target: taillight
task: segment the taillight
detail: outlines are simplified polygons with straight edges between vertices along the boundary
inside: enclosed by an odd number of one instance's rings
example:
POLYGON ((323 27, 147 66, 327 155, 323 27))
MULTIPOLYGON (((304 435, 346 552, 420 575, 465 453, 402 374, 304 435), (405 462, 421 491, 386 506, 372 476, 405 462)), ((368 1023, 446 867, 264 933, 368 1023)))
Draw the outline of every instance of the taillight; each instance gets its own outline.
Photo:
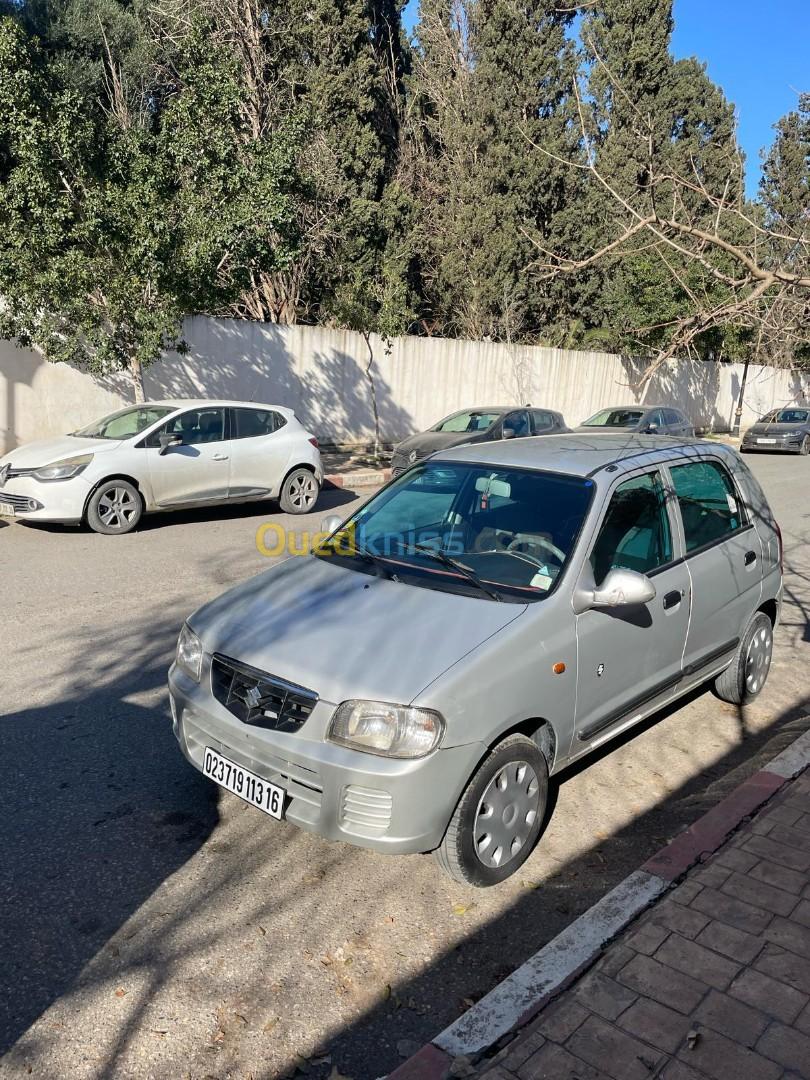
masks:
POLYGON ((316 448, 318 448, 319 444, 317 438, 313 436, 311 436, 308 440, 310 444, 314 446, 316 448))
POLYGON ((774 520, 774 527, 777 535, 779 552, 779 559, 780 573, 783 573, 783 561, 784 553, 782 533, 778 523, 774 520))

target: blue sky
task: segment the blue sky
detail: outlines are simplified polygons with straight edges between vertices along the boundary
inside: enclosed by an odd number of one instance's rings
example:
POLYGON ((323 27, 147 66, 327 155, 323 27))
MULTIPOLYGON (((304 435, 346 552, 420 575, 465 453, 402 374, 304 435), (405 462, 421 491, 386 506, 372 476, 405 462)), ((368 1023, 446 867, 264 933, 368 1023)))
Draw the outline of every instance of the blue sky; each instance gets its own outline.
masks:
MULTIPOLYGON (((672 46, 675 57, 695 56, 706 63, 710 77, 722 87, 727 97, 737 108, 740 143, 745 152, 749 195, 755 195, 760 175, 760 149, 769 146, 773 138, 772 124, 797 104, 797 92, 810 92, 810 0, 674 0, 675 28, 672 46)), ((406 26, 411 27, 416 18, 417 0, 410 0, 405 13, 406 26)))

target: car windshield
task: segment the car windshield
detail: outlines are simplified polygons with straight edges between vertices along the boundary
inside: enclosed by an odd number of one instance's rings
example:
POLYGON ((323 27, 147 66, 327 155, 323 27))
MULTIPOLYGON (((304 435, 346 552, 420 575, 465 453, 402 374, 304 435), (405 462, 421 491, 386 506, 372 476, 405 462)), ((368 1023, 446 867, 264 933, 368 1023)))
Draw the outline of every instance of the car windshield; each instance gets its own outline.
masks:
POLYGON ((486 430, 499 418, 500 413, 496 412, 476 411, 465 411, 452 415, 441 422, 433 429, 438 432, 478 432, 486 430))
POLYGON ((571 554, 590 505, 594 481, 547 472, 482 465, 432 461, 416 467, 386 487, 345 524, 337 535, 315 553, 322 557, 334 557, 365 573, 387 573, 408 584, 514 602, 541 600, 553 590, 571 554))
POLYGON ((128 439, 137 435, 167 415, 175 411, 173 406, 144 405, 128 408, 109 415, 81 429, 71 433, 73 436, 99 439, 118 440, 128 439))
POLYGON ((609 409, 600 411, 585 421, 582 426, 595 427, 605 427, 626 428, 634 426, 639 423, 643 415, 643 410, 627 409, 609 409))
POLYGON ((801 409, 784 409, 770 413, 764 418, 762 422, 769 423, 796 424, 802 424, 807 423, 810 416, 810 411, 801 409))

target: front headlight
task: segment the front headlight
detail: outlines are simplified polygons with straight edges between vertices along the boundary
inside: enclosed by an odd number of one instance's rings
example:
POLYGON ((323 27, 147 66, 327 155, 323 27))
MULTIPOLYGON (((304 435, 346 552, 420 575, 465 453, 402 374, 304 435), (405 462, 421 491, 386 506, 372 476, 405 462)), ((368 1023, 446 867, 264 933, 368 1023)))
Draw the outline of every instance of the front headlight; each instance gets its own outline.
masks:
POLYGON ((82 472, 93 459, 93 454, 85 454, 60 461, 38 469, 32 474, 35 479, 43 481, 65 480, 76 476, 82 472))
POLYGON ((200 682, 203 653, 203 649, 201 641, 188 625, 184 623, 178 638, 176 650, 176 665, 196 682, 200 682))
POLYGON ((432 710, 367 700, 348 700, 339 705, 332 717, 328 737, 331 741, 365 752, 393 758, 418 758, 426 755, 436 748, 444 732, 444 720, 440 714, 432 710))

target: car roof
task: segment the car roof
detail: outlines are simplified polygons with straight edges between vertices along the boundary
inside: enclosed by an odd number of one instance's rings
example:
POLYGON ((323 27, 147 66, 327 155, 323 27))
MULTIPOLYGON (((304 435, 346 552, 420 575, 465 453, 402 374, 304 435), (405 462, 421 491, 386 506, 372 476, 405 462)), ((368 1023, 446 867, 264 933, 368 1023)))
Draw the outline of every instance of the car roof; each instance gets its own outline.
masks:
POLYGON ((259 409, 272 409, 289 413, 293 411, 287 407, 258 401, 200 398, 176 399, 169 399, 151 400, 141 403, 145 407, 156 406, 176 409, 187 408, 220 407, 245 407, 259 409))
POLYGON ((614 410, 622 410, 648 412, 658 409, 671 409, 681 411, 678 406, 663 404, 622 404, 618 405, 613 405, 598 409, 597 413, 614 410))
POLYGON ((707 451, 724 456, 737 456, 729 447, 707 440, 631 434, 589 434, 573 433, 469 444, 440 451, 431 457, 431 461, 459 461, 503 467, 531 468, 588 477, 611 465, 617 465, 620 472, 629 472, 638 465, 703 454, 707 451))

